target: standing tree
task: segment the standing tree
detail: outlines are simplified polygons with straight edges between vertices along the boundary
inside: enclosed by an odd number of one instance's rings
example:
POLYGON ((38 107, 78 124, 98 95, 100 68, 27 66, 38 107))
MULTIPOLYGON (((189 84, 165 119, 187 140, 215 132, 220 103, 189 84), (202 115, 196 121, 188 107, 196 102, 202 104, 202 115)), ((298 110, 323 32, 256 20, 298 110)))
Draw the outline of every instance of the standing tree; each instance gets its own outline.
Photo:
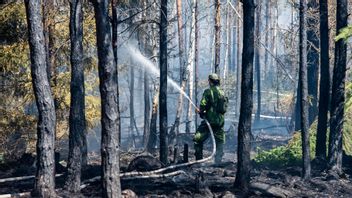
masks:
MULTIPOLYGON (((117 68, 118 66, 118 49, 117 51, 118 43, 118 0, 113 0, 111 1, 112 13, 112 43, 114 58, 115 64, 117 68)), ((117 110, 118 114, 120 114, 119 101, 119 97, 117 97, 117 110)), ((118 127, 118 136, 121 137, 121 127, 118 127)), ((117 93, 119 93, 119 90, 118 81, 116 81, 117 89, 117 93)), ((120 116, 117 117, 118 121, 116 122, 120 123, 120 116)), ((119 138, 119 145, 121 142, 121 138, 119 138)), ((118 73, 118 70, 117 71, 118 73)))
POLYGON ((121 197, 121 189, 119 173, 119 154, 120 150, 119 141, 119 126, 120 128, 118 106, 117 67, 114 58, 111 35, 111 26, 109 21, 108 8, 108 0, 93 0, 96 23, 96 32, 98 55, 98 65, 100 84, 100 89, 102 108, 101 118, 102 132, 101 150, 102 162, 102 197, 121 197))
MULTIPOLYGON (((194 43, 195 49, 194 59, 195 69, 194 68, 195 75, 194 84, 195 104, 197 107, 198 103, 198 91, 199 73, 199 20, 199 1, 195 0, 194 17, 195 23, 194 21, 195 27, 195 39, 194 43)), ((199 115, 195 114, 195 129, 197 128, 198 124, 198 116, 199 115)))
POLYGON ((306 25, 307 23, 306 18, 307 4, 306 0, 300 0, 300 13, 299 18, 300 22, 299 35, 299 75, 300 91, 301 95, 300 99, 301 107, 301 130, 302 142, 303 160, 302 158, 303 164, 303 170, 302 177, 305 179, 309 179, 311 170, 310 164, 309 141, 309 135, 308 100, 308 93, 307 70, 307 38, 306 25))
MULTIPOLYGON (((189 74, 188 70, 188 66, 187 68, 185 62, 184 49, 185 51, 184 42, 182 28, 182 2, 181 0, 177 0, 176 2, 178 23, 178 35, 179 55, 180 79, 181 84, 180 86, 182 91, 184 91, 185 90, 189 74)), ((183 102, 184 98, 182 93, 180 93, 178 100, 176 113, 175 120, 175 121, 171 129, 170 128, 170 133, 169 142, 172 142, 176 137, 176 140, 179 133, 179 128, 183 107, 183 102)))
POLYGON ((310 99, 309 106, 309 126, 313 123, 318 113, 317 101, 318 95, 318 81, 319 71, 318 67, 319 63, 319 42, 318 33, 315 28, 319 26, 318 9, 318 1, 314 0, 308 0, 307 7, 310 13, 307 18, 307 51, 308 49, 307 56, 307 66, 308 78, 307 76, 308 84, 308 94, 310 99))
POLYGON ((254 47, 254 20, 255 7, 254 0, 247 0, 243 2, 243 35, 245 35, 243 38, 242 68, 241 95, 241 100, 240 115, 238 127, 238 145, 237 154, 238 158, 237 171, 236 176, 235 185, 245 192, 248 192, 250 179, 250 151, 251 147, 250 145, 251 123, 252 117, 251 117, 253 106, 253 69, 254 47))
POLYGON ((160 56, 160 91, 159 100, 160 104, 159 108, 160 138, 160 161, 167 165, 167 156, 168 152, 167 147, 167 131, 168 127, 167 116, 167 72, 168 68, 167 61, 167 23, 168 25, 167 16, 167 0, 161 0, 160 21, 160 52, 159 50, 160 56))
POLYGON ((71 78, 71 102, 69 122, 69 147, 68 170, 66 185, 67 191, 74 193, 79 193, 80 191, 82 159, 82 150, 86 137, 85 103, 84 71, 83 58, 83 23, 82 0, 72 0, 70 3, 70 29, 71 51, 71 65, 72 69, 71 78))
POLYGON ((41 4, 39 0, 25 0, 28 29, 29 44, 30 50, 32 83, 38 111, 37 138, 36 150, 37 152, 37 166, 35 182, 33 192, 33 196, 38 197, 55 197, 55 173, 54 150, 54 145, 56 121, 55 108, 50 86, 48 79, 47 72, 46 50, 44 40, 43 27, 41 11, 41 4))
MULTIPOLYGON (((341 39, 336 42, 335 47, 335 61, 333 75, 331 105, 330 131, 329 142, 328 165, 329 170, 339 173, 343 172, 342 171, 342 140, 343 126, 344 114, 345 92, 346 69, 347 59, 347 43, 341 39)), ((336 21, 336 33, 338 34, 341 29, 347 26, 348 18, 348 4, 347 0, 337 0, 336 21)))
POLYGON ((320 72, 319 105, 319 110, 317 131, 316 150, 316 156, 326 160, 326 136, 327 132, 328 110, 330 97, 329 93, 330 87, 329 52, 329 35, 328 8, 328 4, 327 0, 321 0, 320 3, 320 72))
POLYGON ((220 67, 219 69, 220 63, 220 53, 221 43, 220 39, 221 33, 221 20, 220 5, 220 0, 215 0, 215 60, 214 64, 215 72, 216 73, 219 75, 220 75, 220 67))
POLYGON ((261 82, 260 55, 260 38, 261 16, 261 8, 260 1, 258 1, 258 4, 256 8, 256 12, 255 31, 256 39, 255 58, 255 67, 256 71, 257 89, 257 110, 255 115, 255 119, 256 121, 260 121, 261 107, 261 82))

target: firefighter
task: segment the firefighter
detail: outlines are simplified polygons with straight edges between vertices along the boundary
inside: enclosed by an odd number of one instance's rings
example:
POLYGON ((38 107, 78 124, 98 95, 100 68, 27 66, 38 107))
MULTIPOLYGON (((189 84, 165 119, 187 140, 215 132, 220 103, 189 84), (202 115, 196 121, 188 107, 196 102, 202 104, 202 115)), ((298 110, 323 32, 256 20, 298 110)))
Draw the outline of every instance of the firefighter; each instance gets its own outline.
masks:
POLYGON ((203 120, 197 129, 193 139, 194 143, 195 155, 197 161, 203 158, 203 144, 210 135, 210 133, 206 123, 204 119, 205 119, 209 122, 214 133, 215 138, 216 142, 216 146, 215 163, 220 163, 222 159, 223 153, 223 146, 225 142, 224 121, 224 115, 226 111, 227 107, 228 100, 224 93, 220 88, 220 77, 214 73, 209 75, 208 80, 209 84, 209 88, 204 91, 202 98, 200 102, 200 107, 196 110, 197 112, 203 120))

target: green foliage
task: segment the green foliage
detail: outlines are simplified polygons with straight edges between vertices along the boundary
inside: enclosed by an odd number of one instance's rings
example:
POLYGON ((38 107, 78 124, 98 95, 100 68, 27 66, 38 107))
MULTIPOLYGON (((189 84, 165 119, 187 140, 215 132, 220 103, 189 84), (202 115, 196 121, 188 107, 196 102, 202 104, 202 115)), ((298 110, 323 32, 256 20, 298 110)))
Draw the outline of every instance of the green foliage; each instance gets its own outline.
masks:
MULTIPOLYGON (((267 166, 276 167, 280 167, 296 165, 300 163, 302 158, 302 153, 301 132, 295 132, 291 139, 286 146, 282 146, 272 149, 268 151, 258 151, 258 155, 255 157, 254 161, 259 164, 267 166)), ((346 92, 345 115, 345 119, 343 133, 343 149, 347 155, 352 155, 352 110, 351 106, 352 102, 352 83, 348 83, 346 86, 346 92)), ((310 138, 310 153, 311 159, 315 158, 316 139, 317 125, 317 120, 311 126, 309 130, 310 138)), ((329 138, 329 128, 327 136, 329 138)), ((328 139, 327 141, 327 149, 328 147, 328 139)))
MULTIPOLYGON (((34 152, 36 136, 36 131, 37 115, 32 87, 30 67, 29 47, 27 39, 27 26, 25 8, 23 2, 12 3, 0 8, 0 96, 3 100, 0 100, 0 155, 6 155, 6 151, 9 151, 9 140, 14 137, 22 139, 27 143, 28 152, 34 152)), ((54 25, 52 33, 53 39, 52 47, 54 66, 51 82, 53 96, 55 100, 57 120, 57 139, 66 138, 68 131, 68 121, 70 101, 70 53, 69 30, 69 11, 68 6, 55 10, 55 16, 51 19, 54 25)), ((84 55, 86 95, 86 120, 88 128, 93 128, 99 123, 100 115, 100 100, 98 91, 97 64, 96 52, 95 27, 94 13, 89 9, 92 7, 86 7, 84 14, 84 22, 83 26, 84 30, 84 55)))
POLYGON ((338 41, 342 39, 346 41, 348 38, 352 37, 352 25, 348 25, 350 26, 345 27, 340 30, 338 35, 335 37, 335 41, 338 41))

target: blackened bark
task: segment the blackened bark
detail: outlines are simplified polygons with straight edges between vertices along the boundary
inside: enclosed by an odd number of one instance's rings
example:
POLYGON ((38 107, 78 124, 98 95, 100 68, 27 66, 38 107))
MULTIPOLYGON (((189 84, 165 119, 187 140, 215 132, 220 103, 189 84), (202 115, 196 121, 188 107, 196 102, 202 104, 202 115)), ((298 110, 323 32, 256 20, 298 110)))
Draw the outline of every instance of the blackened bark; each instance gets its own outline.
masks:
MULTIPOLYGON (((43 9, 43 25, 44 33, 45 45, 47 53, 46 52, 47 70, 47 74, 49 81, 49 83, 53 76, 55 70, 54 65, 54 55, 53 57, 54 49, 54 33, 53 35, 54 29, 54 25, 53 18, 54 14, 53 13, 55 10, 54 4, 54 0, 43 0, 42 11, 43 9)), ((56 81, 56 79, 53 80, 56 81)))
POLYGON ((31 69, 32 83, 38 111, 37 138, 36 150, 37 154, 37 166, 35 182, 33 192, 33 196, 38 197, 55 197, 55 178, 54 145, 55 135, 56 119, 54 103, 50 86, 48 79, 47 72, 46 51, 44 39, 41 9, 41 4, 39 0, 25 0, 28 29, 29 44, 30 48, 31 69))
POLYGON ((318 9, 318 1, 314 0, 309 0, 308 4, 308 8, 311 14, 307 19, 307 42, 308 47, 307 48, 308 52, 307 56, 308 86, 308 94, 310 98, 309 107, 309 126, 313 123, 318 113, 317 101, 318 99, 318 81, 319 71, 318 67, 319 63, 319 53, 317 48, 319 48, 319 39, 316 33, 316 29, 319 25, 319 21, 316 17, 318 9))
POLYGON ((167 147, 167 128, 168 124, 167 119, 167 72, 168 68, 167 59, 167 22, 168 24, 167 17, 167 0, 161 0, 160 21, 160 52, 159 50, 160 56, 160 87, 159 104, 160 102, 159 109, 159 116, 160 138, 160 161, 167 165, 167 156, 168 152, 167 147))
POLYGON ((327 0, 320 0, 320 72, 319 105, 319 110, 317 131, 316 150, 316 156, 326 160, 326 139, 327 129, 328 111, 330 96, 329 92, 330 88, 330 84, 329 55, 329 35, 328 12, 328 5, 327 0))
MULTIPOLYGON (((242 37, 241 36, 241 32, 240 27, 241 21, 239 17, 237 17, 237 56, 236 54, 237 59, 236 76, 236 105, 235 109, 236 111, 236 115, 239 113, 240 109, 240 104, 239 106, 240 101, 241 91, 241 61, 241 42, 240 42, 242 37)), ((240 1, 238 4, 238 9, 241 13, 241 10, 240 1)))
MULTIPOLYGON (((117 52, 118 42, 118 19, 119 15, 118 8, 118 0, 113 0, 111 1, 112 9, 112 45, 113 49, 114 59, 116 66, 117 68, 118 66, 118 56, 117 52)), ((119 114, 120 115, 119 101, 119 97, 117 97, 117 108, 118 116, 119 114)), ((121 137, 121 127, 118 127, 118 136, 121 137)), ((117 86, 117 93, 119 93, 119 90, 118 81, 116 82, 117 86)), ((119 116, 118 117, 118 123, 120 123, 120 116, 119 116)), ((121 144, 121 138, 119 138, 119 144, 121 144)), ((117 77, 118 75, 118 67, 117 69, 117 77)))
POLYGON ((257 2, 259 3, 256 7, 256 18, 255 25, 256 39, 255 58, 256 77, 257 83, 257 108, 255 118, 256 121, 260 121, 261 107, 261 78, 260 59, 260 30, 261 22, 260 24, 261 19, 260 18, 261 12, 261 8, 260 1, 257 2))
MULTIPOLYGON (((343 130, 344 112, 345 94, 345 90, 347 55, 347 45, 345 41, 339 40, 335 45, 335 63, 333 73, 333 75, 331 105, 330 131, 329 142, 328 165, 329 169, 338 173, 342 173, 342 136, 343 130)), ((336 33, 338 34, 341 29, 342 28, 347 26, 348 16, 348 0, 337 0, 336 21, 336 33)))
MULTIPOLYGON (((194 43, 195 47, 195 54, 194 58, 195 70, 194 69, 195 74, 194 89, 195 105, 198 106, 198 91, 199 73, 198 75, 199 69, 199 20, 199 7, 198 2, 199 1, 195 0, 195 6, 194 10, 195 14, 195 39, 194 43)), ((199 115, 195 114, 195 129, 197 128, 198 124, 198 116, 199 115)))
POLYGON ((102 197, 121 197, 121 189, 119 173, 119 154, 120 150, 119 143, 119 126, 120 128, 118 107, 117 68, 114 60, 114 56, 112 47, 111 30, 108 13, 108 0, 98 0, 93 1, 96 21, 96 31, 98 54, 98 67, 100 83, 100 89, 102 108, 101 118, 102 130, 101 152, 102 160, 102 197))
POLYGON ((221 45, 220 41, 221 31, 221 21, 220 4, 220 0, 215 0, 215 59, 214 63, 215 73, 218 73, 216 74, 220 75, 220 67, 219 69, 220 63, 220 51, 221 45))
POLYGON ((147 150, 149 153, 153 153, 156 145, 157 137, 157 117, 159 102, 159 87, 157 84, 154 88, 154 94, 152 106, 152 112, 150 124, 150 132, 148 138, 147 146, 147 150))
POLYGON ((69 147, 68 170, 66 185, 67 190, 72 193, 80 193, 82 160, 82 150, 85 144, 86 138, 85 103, 84 71, 83 58, 83 23, 82 0, 72 0, 70 3, 70 29, 71 51, 71 66, 72 70, 71 75, 71 102, 69 122, 69 147))
POLYGON ((147 143, 147 139, 148 135, 150 132, 150 96, 149 81, 149 77, 146 70, 144 72, 144 109, 144 128, 143 141, 143 145, 146 145, 147 143))
POLYGON ((129 105, 130 121, 129 126, 130 140, 132 143, 133 147, 137 146, 135 144, 134 124, 134 120, 135 122, 134 115, 134 83, 135 77, 134 66, 130 67, 130 92, 129 105))
POLYGON ((300 0, 300 12, 299 45, 299 71, 301 90, 300 88, 301 98, 301 113, 300 111, 301 117, 301 125, 302 147, 302 151, 303 155, 302 162, 303 160, 302 179, 309 179, 311 170, 310 163, 310 155, 309 135, 308 100, 308 92, 307 69, 307 39, 306 26, 307 22, 306 18, 307 6, 306 0, 300 0))
POLYGON ((300 93, 301 87, 301 80, 299 75, 297 90, 296 102, 295 107, 295 121, 294 119, 295 123, 295 131, 299 131, 301 128, 301 102, 300 104, 301 98, 301 91, 300 93))
POLYGON ((242 71, 241 92, 241 100, 240 115, 238 129, 238 147, 237 152, 238 160, 236 178, 235 183, 235 187, 237 187, 243 191, 248 193, 250 178, 250 152, 251 146, 250 142, 252 113, 253 105, 253 69, 254 47, 254 21, 255 5, 253 0, 248 0, 243 2, 243 35, 247 35, 243 37, 242 71))
MULTIPOLYGON (((144 93, 144 125, 143 142, 143 146, 146 146, 148 141, 148 136, 150 132, 150 90, 150 86, 149 84, 150 82, 147 69, 144 69, 144 93)), ((144 45, 143 47, 145 53, 147 50, 148 43, 146 34, 142 34, 143 44, 144 45)), ((147 0, 143 0, 143 9, 147 9, 147 0)), ((146 10, 143 14, 143 18, 145 18, 147 16, 147 12, 146 10)))

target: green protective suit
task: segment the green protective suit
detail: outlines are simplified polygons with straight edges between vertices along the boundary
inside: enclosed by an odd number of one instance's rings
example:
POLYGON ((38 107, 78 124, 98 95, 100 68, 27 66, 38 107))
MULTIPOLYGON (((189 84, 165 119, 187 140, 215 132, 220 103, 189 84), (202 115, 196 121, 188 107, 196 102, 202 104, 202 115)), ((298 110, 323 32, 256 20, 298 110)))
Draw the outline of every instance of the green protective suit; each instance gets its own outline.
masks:
MULTIPOLYGON (((224 114, 218 113, 216 109, 219 96, 219 94, 225 94, 220 90, 219 86, 211 86, 210 88, 205 90, 203 94, 202 98, 200 102, 200 117, 207 120, 210 124, 214 133, 215 138, 216 142, 216 151, 215 162, 220 163, 223 155, 223 146, 225 142, 225 133, 223 128, 224 126, 224 114)), ((194 145, 196 161, 203 158, 203 144, 210 135, 209 130, 204 120, 203 120, 198 128, 194 137, 194 145)))

